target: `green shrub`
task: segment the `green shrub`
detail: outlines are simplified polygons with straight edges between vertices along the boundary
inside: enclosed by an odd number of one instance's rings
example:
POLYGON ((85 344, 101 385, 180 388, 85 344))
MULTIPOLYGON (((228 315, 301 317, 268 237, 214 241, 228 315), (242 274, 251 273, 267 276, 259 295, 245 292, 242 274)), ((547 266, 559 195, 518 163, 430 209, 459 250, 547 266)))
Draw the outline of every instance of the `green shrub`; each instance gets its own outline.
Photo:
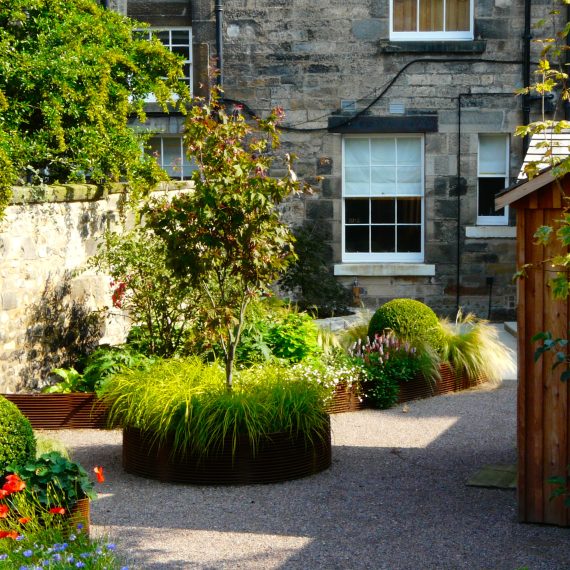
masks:
POLYGON ((222 447, 229 439, 235 447, 239 435, 247 434, 254 448, 263 434, 281 431, 307 434, 324 432, 327 422, 324 406, 326 393, 319 385, 304 378, 287 367, 274 363, 267 363, 236 372, 232 390, 226 389, 224 368, 217 363, 205 363, 196 357, 185 359, 159 360, 146 370, 126 371, 114 376, 105 384, 102 396, 110 405, 110 420, 116 425, 133 427, 153 432, 159 441, 170 435, 174 437, 174 449, 182 454, 190 445, 195 451, 204 453, 222 447))
POLYGON ((267 343, 270 347, 274 356, 285 359, 291 362, 298 362, 308 357, 317 355, 320 351, 318 339, 318 328, 313 319, 305 313, 289 312, 280 320, 270 327, 267 336, 267 343))
POLYGON ((24 462, 17 462, 9 466, 9 471, 18 475, 26 484, 25 492, 29 493, 43 506, 47 508, 56 507, 63 507, 69 511, 78 500, 84 498, 96 499, 93 483, 82 466, 57 451, 53 451, 24 462))
POLYGON ((16 462, 24 462, 34 457, 36 450, 36 443, 34 434, 30 423, 13 403, 9 402, 6 398, 0 396, 0 475, 4 474, 7 465, 16 462))
POLYGON ((374 314, 369 324, 368 335, 371 339, 377 334, 381 334, 387 330, 392 330, 400 340, 409 342, 416 347, 426 344, 438 353, 442 347, 442 332, 440 323, 438 318, 431 308, 421 302, 411 299, 393 299, 380 307, 374 314))
POLYGON ((365 343, 360 340, 354 343, 349 352, 355 362, 363 368, 366 378, 366 384, 365 395, 373 406, 382 409, 389 408, 397 402, 400 384, 411 380, 420 373, 428 382, 435 379, 439 374, 438 370, 439 358, 434 353, 422 348, 418 350, 408 342, 400 340, 391 332, 384 335, 376 335, 372 340, 368 338, 365 343))

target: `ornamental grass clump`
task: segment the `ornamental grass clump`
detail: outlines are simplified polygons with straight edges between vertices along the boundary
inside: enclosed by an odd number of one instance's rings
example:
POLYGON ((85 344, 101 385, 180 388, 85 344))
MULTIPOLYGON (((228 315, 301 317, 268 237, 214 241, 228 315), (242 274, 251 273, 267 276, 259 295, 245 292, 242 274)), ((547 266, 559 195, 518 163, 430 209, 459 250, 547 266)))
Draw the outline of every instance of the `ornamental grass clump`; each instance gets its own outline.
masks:
POLYGON ((472 378, 484 378, 493 382, 499 382, 507 373, 514 373, 516 369, 512 351, 499 341, 498 330, 487 321, 479 319, 472 313, 464 315, 459 310, 455 322, 451 323, 446 319, 441 319, 442 340, 441 357, 444 362, 448 362, 458 375, 463 373, 472 378))
POLYGON ((231 446, 234 452, 241 436, 247 436, 254 450, 263 436, 276 432, 288 432, 292 434, 302 434, 309 438, 324 436, 328 427, 327 417, 324 411, 327 390, 307 380, 290 368, 278 363, 264 363, 237 372, 232 391, 227 390, 225 368, 218 363, 204 363, 198 356, 185 359, 159 360, 146 370, 125 371, 111 378, 104 388, 102 397, 110 406, 110 420, 112 424, 140 429, 152 435, 157 443, 172 437, 173 453, 184 454, 189 450, 204 455, 231 446))

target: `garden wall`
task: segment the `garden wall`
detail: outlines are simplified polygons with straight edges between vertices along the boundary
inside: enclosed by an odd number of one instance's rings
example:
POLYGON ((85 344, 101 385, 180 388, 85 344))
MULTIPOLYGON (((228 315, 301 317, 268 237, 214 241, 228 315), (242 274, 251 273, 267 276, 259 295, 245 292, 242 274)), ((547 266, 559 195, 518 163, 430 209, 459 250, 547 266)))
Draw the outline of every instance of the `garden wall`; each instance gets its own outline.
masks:
POLYGON ((43 189, 15 188, 13 200, 0 223, 0 392, 13 392, 38 387, 53 367, 71 365, 82 352, 100 343, 116 344, 124 340, 129 324, 126 315, 115 309, 105 310, 111 306, 110 279, 86 268, 87 259, 96 252, 98 242, 107 229, 118 231, 133 224, 133 214, 124 207, 124 195, 121 185, 110 191, 86 185, 49 186, 43 189))

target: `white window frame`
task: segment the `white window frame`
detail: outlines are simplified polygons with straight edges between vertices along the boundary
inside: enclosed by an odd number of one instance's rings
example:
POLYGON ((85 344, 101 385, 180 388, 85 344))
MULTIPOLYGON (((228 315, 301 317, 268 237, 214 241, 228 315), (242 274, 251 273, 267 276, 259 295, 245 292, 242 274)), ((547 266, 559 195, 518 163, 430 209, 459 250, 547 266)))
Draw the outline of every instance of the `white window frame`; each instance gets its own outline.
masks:
MULTIPOLYGON (((363 262, 370 263, 381 262, 404 263, 420 263, 424 261, 425 234, 425 140, 423 135, 416 133, 412 134, 388 134, 366 135, 344 135, 342 143, 342 206, 341 211, 342 223, 342 262, 363 262), (369 193, 365 195, 345 195, 345 169, 346 165, 345 152, 345 146, 346 140, 361 139, 371 140, 382 138, 392 140, 406 138, 419 139, 421 144, 421 170, 420 174, 421 182, 421 193, 416 195, 406 194, 401 197, 419 197, 421 206, 421 233, 420 252, 376 252, 346 252, 345 233, 345 200, 355 198, 372 198, 376 197, 369 193)), ((397 198, 397 194, 381 194, 382 198, 393 196, 397 198)), ((373 224, 369 223, 369 228, 373 224)))
MULTIPOLYGON (((399 41, 436 41, 440 40, 467 41, 474 39, 474 0, 470 0, 470 16, 469 18, 470 26, 469 30, 463 31, 419 31, 419 21, 420 15, 419 4, 420 0, 417 0, 418 4, 417 17, 417 27, 418 31, 414 31, 398 32, 394 31, 394 22, 393 18, 394 8, 394 0, 390 0, 389 4, 390 24, 390 40, 399 41)), ((443 21, 445 26, 445 8, 446 4, 444 2, 444 14, 443 21)))
MULTIPOLYGON (((182 134, 167 134, 157 133, 148 139, 147 146, 150 146, 150 140, 160 140, 160 147, 159 156, 155 157, 160 167, 164 169, 172 180, 189 180, 193 172, 197 168, 193 165, 185 164, 185 157, 187 157, 184 146, 184 139, 182 134), (164 162, 164 139, 179 140, 180 142, 180 174, 175 173, 171 174, 168 170, 168 168, 178 168, 171 165, 170 163, 166 164, 164 162)), ((151 149, 147 148, 147 153, 152 156, 154 156, 151 149)))
POLYGON ((479 180, 482 178, 499 178, 502 176, 495 174, 486 174, 480 172, 480 155, 481 137, 489 136, 504 137, 506 141, 504 161, 505 169, 504 184, 506 189, 509 185, 510 157, 510 138, 508 134, 504 133, 481 133, 478 135, 477 156, 477 221, 477 225, 488 226, 493 226, 508 225, 509 221, 509 215, 508 206, 504 207, 503 215, 491 216, 481 216, 478 214, 479 210, 479 180))
MULTIPOLYGON (((181 78, 188 86, 191 96, 193 93, 193 74, 192 45, 193 39, 191 27, 152 27, 136 30, 136 34, 147 34, 145 39, 149 40, 151 36, 161 32, 169 32, 169 39, 168 44, 159 39, 163 44, 166 47, 172 52, 175 47, 189 47, 189 59, 184 59, 184 65, 189 65, 189 75, 181 78), (188 44, 184 43, 173 43, 172 36, 172 32, 184 32, 188 34, 188 44)), ((155 96, 151 94, 145 98, 145 102, 156 102, 155 96)))

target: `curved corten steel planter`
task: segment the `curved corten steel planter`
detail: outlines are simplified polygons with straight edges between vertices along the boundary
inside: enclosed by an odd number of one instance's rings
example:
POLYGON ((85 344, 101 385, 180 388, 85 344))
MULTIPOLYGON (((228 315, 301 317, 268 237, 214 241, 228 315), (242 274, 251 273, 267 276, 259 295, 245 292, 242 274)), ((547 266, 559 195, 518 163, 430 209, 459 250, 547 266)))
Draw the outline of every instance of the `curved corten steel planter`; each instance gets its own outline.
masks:
POLYGON ((100 429, 107 427, 107 418, 108 408, 92 393, 73 393, 71 394, 2 394, 5 398, 14 403, 29 420, 35 429, 83 429, 87 428, 100 429))
POLYGON ((440 372, 441 378, 434 383, 427 380, 420 374, 408 382, 401 382, 398 402, 401 403, 417 399, 422 399, 438 395, 464 390, 486 382, 486 379, 481 377, 471 378, 464 374, 458 376, 449 364, 444 364, 440 366, 440 372))
POLYGON ((334 391, 332 399, 327 405, 326 412, 330 414, 339 413, 358 411, 367 407, 365 402, 361 394, 362 390, 361 386, 353 385, 348 387, 344 384, 339 384, 334 391))
POLYGON ((287 433, 274 433, 262 440, 254 455, 247 436, 241 437, 238 441, 236 452, 232 455, 231 444, 227 444, 224 449, 205 456, 195 454, 190 450, 182 456, 172 455, 171 440, 158 445, 153 439, 152 434, 135 428, 123 428, 123 466, 126 472, 138 476, 168 482, 201 485, 232 485, 280 482, 304 477, 315 474, 331 466, 331 445, 330 428, 323 438, 315 434, 312 441, 302 436, 292 436, 287 433))

